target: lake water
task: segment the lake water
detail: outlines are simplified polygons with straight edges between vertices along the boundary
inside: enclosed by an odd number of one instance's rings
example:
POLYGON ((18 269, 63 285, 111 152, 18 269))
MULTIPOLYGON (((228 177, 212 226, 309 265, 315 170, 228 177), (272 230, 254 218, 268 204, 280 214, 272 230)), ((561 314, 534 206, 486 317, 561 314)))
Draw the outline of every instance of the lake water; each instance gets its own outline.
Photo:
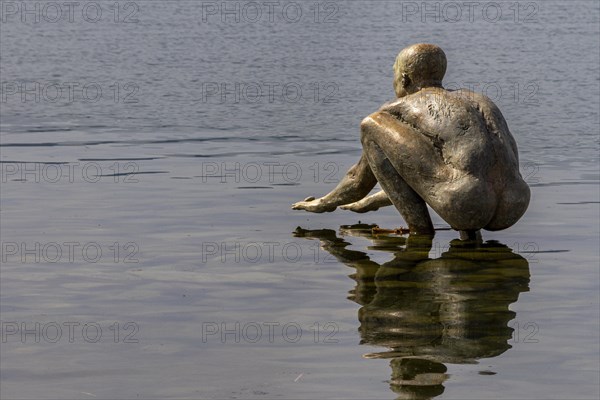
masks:
MULTIPOLYGON (((599 122, 600 93, 599 4, 593 1, 480 3, 473 8, 462 2, 341 1, 296 3, 159 1, 54 3, 2 1, 0 36, 1 128, 1 393, 3 399, 257 398, 264 399, 356 398, 525 399, 595 399, 599 394, 599 122), (485 245, 477 250, 454 242, 458 233, 441 229, 430 244, 395 235, 374 236, 357 222, 395 229, 404 223, 392 207, 361 215, 343 211, 319 215, 290 210, 292 202, 328 192, 360 156, 359 121, 393 96, 391 67, 398 50, 417 41, 440 44, 448 56, 447 87, 467 87, 486 94, 499 105, 519 146, 522 173, 532 188, 532 202, 522 221, 506 231, 484 233, 485 245)), ((435 215, 435 227, 447 226, 435 215)))

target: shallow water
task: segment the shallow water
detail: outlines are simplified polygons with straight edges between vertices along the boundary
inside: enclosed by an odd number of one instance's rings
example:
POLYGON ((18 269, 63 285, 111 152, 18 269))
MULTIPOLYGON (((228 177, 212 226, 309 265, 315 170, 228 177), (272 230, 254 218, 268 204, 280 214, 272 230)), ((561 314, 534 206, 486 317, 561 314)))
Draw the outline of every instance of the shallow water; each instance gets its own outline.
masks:
MULTIPOLYGON (((154 1, 118 2, 98 2, 103 18, 91 24, 93 9, 77 9, 72 21, 25 21, 3 0, 0 34, 2 190, 0 194, 2 246, 0 305, 2 326, 1 397, 6 399, 59 398, 422 398, 597 398, 599 394, 599 226, 598 111, 600 103, 599 5, 593 1, 499 3, 503 18, 495 21, 492 7, 469 20, 464 4, 458 23, 444 21, 457 3, 439 3, 439 22, 413 2, 362 1, 280 4, 270 20, 266 7, 256 23, 248 2, 240 2, 240 21, 221 20, 220 1, 203 3, 154 1), (341 211, 321 216, 289 210, 292 202, 329 191, 359 156, 358 123, 392 96, 391 65, 400 48, 419 41, 439 43, 448 56, 447 87, 468 87, 487 93, 501 109, 519 146, 522 173, 532 188, 531 208, 517 225, 503 232, 483 232, 487 245, 480 249, 461 248, 453 231, 440 230, 432 243, 410 243, 395 235, 373 237, 367 231, 339 227, 363 222, 393 229, 404 223, 392 208, 362 215, 341 211), (294 7, 303 10, 300 20, 294 23, 294 7), (55 85, 64 89, 54 103, 55 85)), ((436 228, 447 226, 435 215, 436 228)))

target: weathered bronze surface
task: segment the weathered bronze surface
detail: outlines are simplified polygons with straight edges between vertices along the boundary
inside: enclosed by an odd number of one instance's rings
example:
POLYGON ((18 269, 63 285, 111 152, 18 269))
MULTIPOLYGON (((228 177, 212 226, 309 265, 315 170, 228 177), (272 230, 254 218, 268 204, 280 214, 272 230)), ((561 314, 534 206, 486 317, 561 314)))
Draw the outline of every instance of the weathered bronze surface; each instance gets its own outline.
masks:
POLYGON ((365 118, 361 124, 361 139, 363 150, 360 160, 348 172, 335 189, 321 198, 309 197, 303 201, 293 204, 292 208, 318 213, 334 211, 338 207, 357 212, 373 211, 385 206, 394 205, 406 222, 411 233, 433 234, 434 230, 428 210, 427 204, 455 230, 461 231, 461 237, 475 237, 480 229, 495 231, 508 228, 517 222, 527 209, 531 191, 520 175, 517 145, 498 107, 486 96, 463 89, 452 91, 442 88, 442 79, 446 70, 446 57, 441 48, 430 44, 415 44, 401 51, 394 65, 394 87, 397 99, 365 118), (367 195, 379 181, 382 191, 371 196, 367 195))

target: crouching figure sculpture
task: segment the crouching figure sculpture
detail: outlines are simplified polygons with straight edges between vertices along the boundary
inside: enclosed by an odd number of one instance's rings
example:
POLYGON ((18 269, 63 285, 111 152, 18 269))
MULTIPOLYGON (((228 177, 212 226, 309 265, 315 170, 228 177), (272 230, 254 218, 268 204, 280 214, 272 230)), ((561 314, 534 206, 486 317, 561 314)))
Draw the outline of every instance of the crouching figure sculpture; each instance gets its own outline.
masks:
POLYGON ((394 65, 394 87, 397 99, 365 118, 361 124, 361 139, 363 150, 360 160, 348 172, 335 189, 321 198, 310 197, 294 204, 291 208, 319 213, 333 211, 338 207, 357 212, 373 211, 385 206, 394 205, 406 222, 411 233, 428 235, 435 233, 427 204, 454 229, 460 231, 463 238, 480 236, 480 229, 493 231, 505 229, 515 224, 526 211, 530 198, 530 190, 520 174, 517 145, 498 107, 486 96, 463 89, 450 91, 441 87, 446 68, 446 56, 440 47, 429 44, 415 44, 401 51, 394 65), (383 191, 367 196, 378 181, 383 191))

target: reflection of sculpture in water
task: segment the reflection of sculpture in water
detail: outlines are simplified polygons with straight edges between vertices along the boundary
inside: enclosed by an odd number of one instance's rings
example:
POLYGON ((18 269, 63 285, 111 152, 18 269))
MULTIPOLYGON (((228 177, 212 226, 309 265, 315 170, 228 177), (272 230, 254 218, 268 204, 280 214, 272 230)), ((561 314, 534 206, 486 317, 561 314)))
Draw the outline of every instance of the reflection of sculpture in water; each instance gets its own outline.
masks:
POLYGON ((351 168, 336 188, 321 198, 310 197, 294 204, 291 208, 320 213, 334 211, 338 206, 356 212, 372 211, 384 206, 394 205, 408 225, 411 233, 430 234, 434 231, 427 204, 454 229, 461 231, 461 238, 479 235, 479 229, 494 230, 505 229, 515 224, 527 209, 531 191, 520 175, 517 145, 498 107, 486 96, 463 89, 452 91, 442 88, 442 80, 446 71, 446 56, 440 47, 429 44, 416 44, 405 49, 399 54, 394 65, 394 87, 397 98, 363 120, 361 126, 362 155, 358 163, 351 168), (384 191, 367 196, 378 182, 384 191))
POLYGON ((395 236, 373 236, 370 229, 359 230, 354 226, 346 230, 345 234, 365 236, 375 244, 368 249, 389 252, 395 256, 392 260, 380 265, 370 259, 366 253, 345 248, 350 244, 337 236, 334 230, 296 230, 296 236, 319 239, 323 248, 341 262, 357 270, 351 276, 357 283, 349 298, 362 306, 359 311, 361 344, 388 347, 388 351, 366 354, 367 358, 389 358, 392 371, 390 388, 402 398, 432 398, 444 392, 443 382, 447 379, 445 363, 474 363, 481 358, 495 357, 509 349, 513 330, 508 324, 516 315, 508 306, 517 300, 520 293, 529 290, 529 263, 509 248, 495 241, 485 243, 452 241, 449 248, 436 258, 428 258, 433 244, 430 237, 412 235, 407 238, 395 236))

